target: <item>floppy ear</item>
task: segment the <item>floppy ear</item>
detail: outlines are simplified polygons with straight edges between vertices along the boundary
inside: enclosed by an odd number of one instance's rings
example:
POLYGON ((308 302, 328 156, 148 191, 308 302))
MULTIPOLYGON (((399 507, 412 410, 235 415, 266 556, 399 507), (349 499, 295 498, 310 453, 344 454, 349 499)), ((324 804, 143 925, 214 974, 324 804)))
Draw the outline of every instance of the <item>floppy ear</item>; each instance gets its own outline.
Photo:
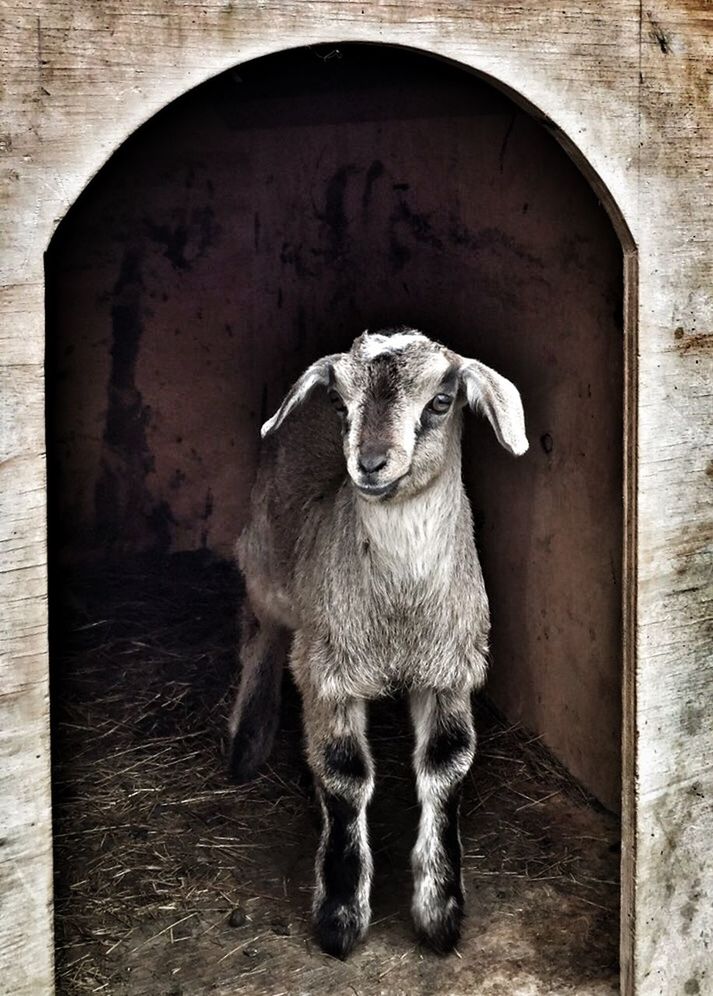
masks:
POLYGON ((481 411, 489 420, 501 445, 511 453, 517 456, 524 454, 529 446, 525 431, 524 413, 520 395, 515 385, 492 369, 475 360, 462 358, 459 370, 459 379, 469 405, 471 409, 481 411))
POLYGON ((288 392, 276 413, 262 425, 261 434, 263 438, 277 429, 292 410, 306 400, 316 386, 328 386, 331 381, 333 364, 342 354, 332 354, 316 361, 309 367, 304 372, 288 392))

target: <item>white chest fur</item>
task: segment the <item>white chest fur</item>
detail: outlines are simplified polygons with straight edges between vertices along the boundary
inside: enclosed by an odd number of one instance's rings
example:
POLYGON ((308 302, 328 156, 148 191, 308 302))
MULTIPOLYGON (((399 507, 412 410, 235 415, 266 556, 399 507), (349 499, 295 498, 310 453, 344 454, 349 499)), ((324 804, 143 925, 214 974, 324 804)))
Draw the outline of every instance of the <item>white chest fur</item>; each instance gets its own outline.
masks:
POLYGON ((445 493, 446 482, 439 482, 421 494, 402 503, 378 502, 359 502, 360 524, 369 547, 370 559, 374 569, 386 572, 395 580, 402 577, 405 582, 430 579, 434 583, 447 576, 453 556, 454 545, 455 521, 453 502, 445 493))

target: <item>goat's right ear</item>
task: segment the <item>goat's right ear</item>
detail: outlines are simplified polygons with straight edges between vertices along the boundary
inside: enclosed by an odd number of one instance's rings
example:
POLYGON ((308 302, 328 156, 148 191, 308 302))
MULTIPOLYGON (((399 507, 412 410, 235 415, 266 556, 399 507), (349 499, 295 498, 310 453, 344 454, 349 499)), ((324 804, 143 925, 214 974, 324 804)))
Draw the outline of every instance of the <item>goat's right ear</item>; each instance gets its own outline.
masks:
POLYGON ((277 411, 273 416, 262 425, 260 435, 264 438, 277 429, 292 410, 305 401, 317 386, 328 386, 331 382, 334 363, 340 358, 341 354, 333 354, 315 361, 300 377, 288 392, 277 411))

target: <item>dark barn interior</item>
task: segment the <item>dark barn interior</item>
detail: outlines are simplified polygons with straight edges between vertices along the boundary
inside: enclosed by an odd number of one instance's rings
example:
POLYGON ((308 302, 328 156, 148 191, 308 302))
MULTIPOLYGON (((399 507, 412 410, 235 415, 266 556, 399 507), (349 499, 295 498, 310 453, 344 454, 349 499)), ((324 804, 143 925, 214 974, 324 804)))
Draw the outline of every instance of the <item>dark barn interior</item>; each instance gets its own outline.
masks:
POLYGON ((543 125, 487 82, 426 55, 385 47, 350 45, 281 53, 242 66, 195 89, 157 115, 118 150, 63 220, 47 253, 47 414, 50 511, 52 708, 55 790, 57 980, 60 993, 466 993, 611 993, 617 989, 621 660, 622 249, 590 185, 543 125), (522 391, 531 450, 516 461, 498 447, 487 424, 468 418, 463 461, 494 619, 491 679, 476 709, 481 748, 465 792, 463 829, 469 913, 460 954, 444 961, 417 947, 410 930, 408 854, 418 820, 410 774, 410 732, 402 702, 379 703, 371 720, 378 774, 372 822, 376 867, 373 928, 365 945, 345 964, 321 954, 310 939, 308 911, 317 818, 300 746, 299 702, 288 688, 278 749, 263 777, 246 788, 229 785, 223 755, 241 585, 229 558, 244 519, 258 452, 259 428, 296 375, 317 356, 347 347, 356 333, 407 323, 500 370, 522 391))

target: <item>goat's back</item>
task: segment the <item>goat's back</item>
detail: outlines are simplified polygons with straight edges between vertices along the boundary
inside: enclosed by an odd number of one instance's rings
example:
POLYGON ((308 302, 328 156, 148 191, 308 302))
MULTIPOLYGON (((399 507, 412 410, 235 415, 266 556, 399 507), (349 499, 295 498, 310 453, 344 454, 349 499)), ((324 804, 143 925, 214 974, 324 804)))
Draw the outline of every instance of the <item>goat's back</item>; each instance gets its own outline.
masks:
POLYGON ((292 412, 276 432, 263 440, 256 479, 251 493, 250 518, 238 542, 237 550, 239 563, 255 608, 267 610, 269 614, 284 615, 274 603, 287 597, 294 568, 297 544, 306 519, 321 503, 330 502, 347 475, 339 422, 324 395, 317 395, 292 412))

